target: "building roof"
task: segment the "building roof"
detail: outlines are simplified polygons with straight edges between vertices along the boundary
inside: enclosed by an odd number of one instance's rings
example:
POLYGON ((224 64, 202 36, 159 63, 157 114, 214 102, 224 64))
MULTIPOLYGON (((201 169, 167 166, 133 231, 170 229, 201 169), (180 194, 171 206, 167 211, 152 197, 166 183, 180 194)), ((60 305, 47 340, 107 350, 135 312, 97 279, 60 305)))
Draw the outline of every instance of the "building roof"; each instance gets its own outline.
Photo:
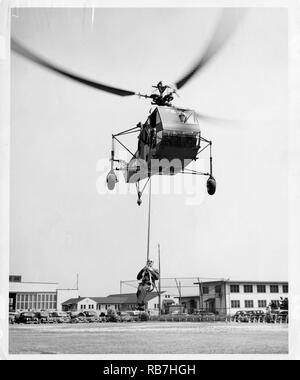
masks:
POLYGON ((56 285, 59 283, 57 282, 36 282, 20 281, 10 281, 11 283, 24 284, 47 284, 56 285))
POLYGON ((241 281, 239 280, 223 279, 222 280, 208 281, 195 282, 194 284, 197 285, 201 284, 202 285, 214 284, 225 283, 223 282, 230 284, 288 284, 288 281, 264 281, 258 280, 260 281, 247 281, 243 280, 241 281))
POLYGON ((245 284, 275 284, 273 285, 280 284, 288 284, 288 281, 237 281, 231 280, 227 282, 231 284, 238 284, 236 283, 245 284))
MULTIPOLYGON (((87 298, 92 300, 99 304, 134 304, 137 302, 137 298, 135 293, 128 293, 124 294, 112 294, 106 297, 84 297, 72 298, 62 303, 62 305, 69 305, 76 304, 87 298)), ((152 292, 148 294, 147 295, 145 301, 147 302, 154 298, 158 296, 158 292, 152 292)), ((161 294, 163 293, 165 292, 161 292, 161 294)))
MULTIPOLYGON (((107 297, 107 299, 114 301, 113 303, 131 304, 135 304, 137 301, 136 293, 127 293, 123 294, 112 294, 107 297)), ((145 299, 146 303, 147 302, 156 297, 157 297, 159 293, 157 292, 150 292, 152 293, 148 293, 145 299)), ((160 293, 164 293, 164 291, 160 293)))
POLYGON ((67 305, 76 304, 84 299, 89 298, 91 297, 78 297, 76 298, 72 298, 68 300, 63 302, 62 305, 67 305))

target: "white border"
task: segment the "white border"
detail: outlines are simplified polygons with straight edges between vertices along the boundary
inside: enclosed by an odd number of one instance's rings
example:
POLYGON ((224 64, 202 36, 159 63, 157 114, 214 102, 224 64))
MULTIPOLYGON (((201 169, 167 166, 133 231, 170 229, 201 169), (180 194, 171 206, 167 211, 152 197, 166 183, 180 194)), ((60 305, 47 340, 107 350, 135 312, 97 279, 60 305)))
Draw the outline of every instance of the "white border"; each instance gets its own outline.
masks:
POLYGON ((0 0, 0 39, 4 36, 5 45, 4 60, 0 42, 0 146, 0 299, 0 359, 58 359, 62 360, 73 359, 121 360, 132 359, 138 360, 147 359, 191 359, 206 360, 225 359, 230 360, 244 359, 278 360, 300 358, 300 325, 299 260, 299 214, 296 212, 299 198, 299 164, 295 159, 299 153, 299 142, 298 130, 299 120, 298 115, 300 103, 300 85, 296 85, 300 74, 297 69, 300 64, 300 29, 296 23, 300 21, 299 12, 300 0, 238 0, 234 1, 222 0, 166 0, 162 1, 152 0, 68 0, 0 0), (7 319, 8 307, 9 241, 9 150, 10 128, 10 42, 10 22, 9 7, 77 7, 105 7, 114 8, 135 7, 139 8, 148 7, 233 7, 278 8, 282 7, 289 8, 290 87, 289 157, 290 161, 289 170, 289 279, 291 286, 291 301, 292 306, 291 321, 289 328, 290 346, 289 355, 154 355, 53 355, 8 355, 8 323, 7 319))

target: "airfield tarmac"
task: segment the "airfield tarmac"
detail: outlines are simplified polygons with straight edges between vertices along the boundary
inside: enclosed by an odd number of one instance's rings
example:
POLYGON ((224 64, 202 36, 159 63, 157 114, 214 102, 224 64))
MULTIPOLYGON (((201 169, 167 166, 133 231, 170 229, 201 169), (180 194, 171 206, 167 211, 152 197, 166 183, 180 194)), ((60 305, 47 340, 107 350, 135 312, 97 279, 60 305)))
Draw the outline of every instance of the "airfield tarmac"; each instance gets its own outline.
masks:
POLYGON ((9 354, 15 354, 288 354, 288 325, 280 324, 260 324, 213 322, 134 322, 132 323, 76 324, 48 325, 11 325, 9 329, 9 354))

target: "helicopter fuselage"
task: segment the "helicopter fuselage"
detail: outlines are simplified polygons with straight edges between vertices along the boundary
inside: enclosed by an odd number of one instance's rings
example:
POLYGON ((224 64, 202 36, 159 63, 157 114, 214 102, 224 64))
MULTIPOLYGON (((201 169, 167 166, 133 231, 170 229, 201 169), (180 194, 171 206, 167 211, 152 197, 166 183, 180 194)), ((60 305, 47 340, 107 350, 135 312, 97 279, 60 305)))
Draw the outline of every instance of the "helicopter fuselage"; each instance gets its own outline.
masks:
POLYGON ((138 148, 134 156, 129 162, 125 171, 125 178, 126 182, 133 183, 155 174, 174 175, 183 171, 186 166, 192 161, 197 159, 197 155, 199 151, 201 138, 200 127, 196 118, 194 111, 181 109, 167 106, 157 106, 147 119, 145 123, 141 126, 141 130, 138 137, 138 148))

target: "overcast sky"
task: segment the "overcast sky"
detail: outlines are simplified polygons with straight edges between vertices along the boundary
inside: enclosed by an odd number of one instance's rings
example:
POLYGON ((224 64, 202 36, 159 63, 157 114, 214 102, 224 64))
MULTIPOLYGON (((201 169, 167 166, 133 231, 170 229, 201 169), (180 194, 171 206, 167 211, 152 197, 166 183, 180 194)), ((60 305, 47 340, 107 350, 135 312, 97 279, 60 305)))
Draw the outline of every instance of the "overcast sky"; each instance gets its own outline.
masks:
MULTIPOLYGON (((201 133, 214 143, 214 175, 217 181, 217 193, 212 197, 206 194, 204 180, 199 176, 186 186, 178 176, 154 178, 152 206, 151 255, 157 266, 157 243, 161 244, 162 277, 216 277, 246 280, 287 280, 287 130, 287 10, 270 8, 249 10, 231 40, 211 64, 184 87, 174 104, 196 109, 200 112, 229 119, 244 119, 243 123, 223 126, 203 124, 201 133), (165 193, 159 185, 173 184, 185 186, 180 194, 165 193)), ((147 195, 139 208, 136 203, 136 195, 117 192, 103 194, 103 173, 98 170, 109 158, 112 134, 134 126, 137 122, 146 120, 151 105, 144 99, 118 97, 88 88, 60 77, 12 54, 11 207, 11 241, 10 274, 22 274, 24 281, 58 281, 61 287, 72 287, 76 281, 76 272, 80 277, 80 296, 102 296, 119 291, 119 281, 134 279, 138 270, 146 263, 147 195)), ((93 16, 91 10, 53 9, 20 9, 12 19, 12 34, 33 50, 75 72, 99 81, 146 94, 160 80, 169 83, 175 82, 195 61, 211 35, 219 15, 219 9, 161 9, 96 9, 93 16)), ((133 150, 137 140, 133 135, 127 141, 133 150)), ((120 189, 128 189, 122 185, 120 177, 120 189)))

